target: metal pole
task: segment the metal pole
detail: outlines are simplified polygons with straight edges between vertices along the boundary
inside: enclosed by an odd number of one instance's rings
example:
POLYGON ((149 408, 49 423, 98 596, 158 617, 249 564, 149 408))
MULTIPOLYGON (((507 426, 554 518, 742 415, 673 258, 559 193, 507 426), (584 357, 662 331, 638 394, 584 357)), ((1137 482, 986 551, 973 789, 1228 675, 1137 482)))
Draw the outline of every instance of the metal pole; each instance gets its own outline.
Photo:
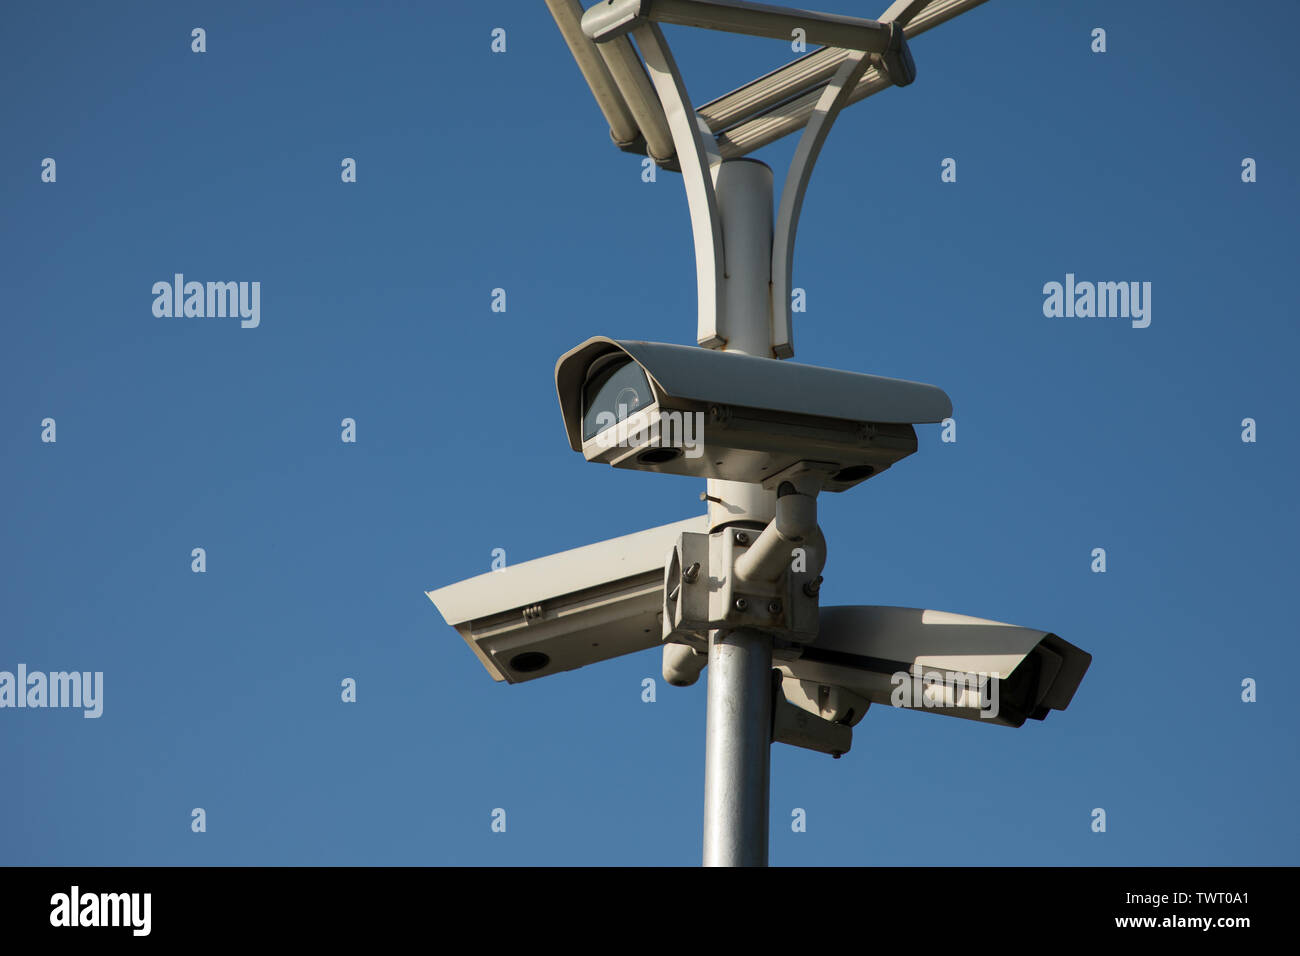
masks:
MULTIPOLYGON (((708 670, 703 864, 707 866, 766 866, 768 850, 772 700, 772 637, 762 631, 744 629, 710 633, 708 670)), ((720 325, 727 333, 726 350, 771 357, 770 289, 773 218, 773 181, 771 168, 752 160, 725 162, 716 170, 715 183, 726 266, 720 325)), ((775 515, 775 495, 754 484, 709 480, 710 520, 711 529, 734 523, 760 529, 775 515)), ((715 569, 726 575, 731 569, 715 569)))
MULTIPOLYGON (((721 162, 714 176, 725 267, 724 274, 719 278, 722 308, 717 324, 726 334, 725 351, 772 358, 771 279, 773 236, 773 175, 770 166, 754 160, 743 159, 721 162)), ((727 524, 746 523, 760 530, 775 516, 775 494, 764 490, 760 485, 712 479, 707 482, 711 531, 727 524)), ((708 214, 701 204, 691 208, 692 216, 708 214)))
POLYGON ((704 846, 704 866, 767 866, 768 854, 772 685, 772 636, 749 628, 722 634, 715 632, 710 637, 707 691, 706 771, 704 846))

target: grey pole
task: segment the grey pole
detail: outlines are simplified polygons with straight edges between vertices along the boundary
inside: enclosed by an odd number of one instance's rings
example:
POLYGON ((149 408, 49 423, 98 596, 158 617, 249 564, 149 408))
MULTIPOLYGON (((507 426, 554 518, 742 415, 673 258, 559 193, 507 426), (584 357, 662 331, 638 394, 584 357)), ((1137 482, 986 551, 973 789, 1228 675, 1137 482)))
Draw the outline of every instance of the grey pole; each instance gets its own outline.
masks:
MULTIPOLYGON (((772 636, 750 628, 709 634, 703 862, 706 866, 766 866, 768 861, 771 726, 772 716, 772 636)), ((726 266, 721 325, 727 334, 726 350, 771 357, 771 271, 773 223, 773 181, 771 168, 750 159, 724 162, 717 171, 716 188, 726 266)), ((710 529, 733 525, 759 530, 775 515, 775 495, 754 484, 712 480, 708 482, 710 529)))
POLYGON ((772 636, 749 628, 710 635, 707 695, 705 824, 703 865, 707 866, 766 866, 768 861, 772 680, 772 636))

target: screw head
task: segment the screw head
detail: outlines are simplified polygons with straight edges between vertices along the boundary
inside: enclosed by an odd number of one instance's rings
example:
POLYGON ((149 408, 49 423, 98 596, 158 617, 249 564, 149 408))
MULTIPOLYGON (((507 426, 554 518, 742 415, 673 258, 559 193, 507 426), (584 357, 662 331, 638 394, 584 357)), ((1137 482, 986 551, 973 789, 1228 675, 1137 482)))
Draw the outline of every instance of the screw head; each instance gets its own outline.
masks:
POLYGON ((779 600, 773 599, 767 604, 767 609, 770 614, 779 614, 782 608, 782 604, 779 600))
POLYGON ((748 603, 747 599, 740 597, 735 600, 734 604, 735 610, 742 612, 746 611, 748 607, 748 603))
POLYGON ((749 535, 743 531, 738 531, 735 538, 736 542, 742 545, 747 545, 750 541, 749 535))

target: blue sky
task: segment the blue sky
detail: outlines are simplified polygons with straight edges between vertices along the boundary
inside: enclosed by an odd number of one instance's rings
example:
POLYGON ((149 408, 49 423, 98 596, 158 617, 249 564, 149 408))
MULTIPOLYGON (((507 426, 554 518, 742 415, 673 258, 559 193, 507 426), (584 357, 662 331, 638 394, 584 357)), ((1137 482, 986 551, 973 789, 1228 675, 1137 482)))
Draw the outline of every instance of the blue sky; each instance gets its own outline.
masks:
MULTIPOLYGON (((5 301, 0 357, 4 495, 0 515, 0 669, 103 671, 103 717, 66 710, 0 709, 0 864, 694 864, 700 859, 705 682, 641 701, 641 679, 660 674, 657 650, 518 686, 496 685, 423 592, 488 570, 495 547, 512 563, 699 513, 700 481, 593 467, 568 448, 553 390, 554 359, 591 334, 687 343, 695 338, 694 268, 685 198, 675 173, 642 183, 638 157, 617 151, 542 3, 9 5, 0 30, 0 169, 5 301), (261 323, 153 316, 151 287, 179 272, 196 281, 260 281, 261 323), (340 182, 342 157, 357 159, 357 183, 340 182), (193 27, 207 30, 207 53, 190 52, 193 27), (340 701, 342 678, 357 680, 357 703, 340 701), (507 30, 507 52, 489 51, 494 27, 507 30), (491 312, 491 289, 507 290, 507 312, 491 312), (207 811, 207 832, 190 831, 194 807, 207 811), (56 159, 56 182, 41 182, 42 158, 56 159), (193 548, 206 549, 207 572, 191 572, 193 548), (41 442, 42 419, 56 420, 57 442, 41 442), (507 832, 489 828, 496 807, 507 809, 507 832)), ((771 855, 773 864, 1297 864, 1297 713, 1284 694, 1298 661, 1292 606, 1297 529, 1295 359, 1296 65, 1283 39, 1300 28, 1300 8, 1278 0, 1254 8, 1255 31, 1224 41, 1221 4, 993 1, 915 40, 918 81, 851 107, 829 138, 805 202, 793 277, 809 299, 794 328, 797 361, 940 384, 953 399, 958 442, 922 426, 919 452, 882 476, 820 503, 830 554, 821 601, 932 607, 1052 630, 1095 656, 1070 709, 1014 730, 873 707, 844 760, 774 747, 771 855), (1069 273, 1085 280, 1152 282, 1152 323, 1043 316, 1043 285, 1069 273), (1092 28, 1107 29, 1107 53, 1090 52, 1092 28), (957 183, 939 182, 944 157, 957 159, 957 183), (1257 160, 1258 182, 1241 182, 1242 158, 1257 160), (1257 680, 1258 702, 1241 702, 1242 679, 1257 680), (1107 549, 1107 573, 1090 572, 1095 547, 1107 549), (791 832, 792 809, 807 811, 807 833, 791 832), (1257 442, 1240 440, 1245 417, 1257 420, 1257 442)), ((697 104, 793 57, 786 44, 667 30, 697 104)), ((757 154, 784 176, 790 139, 757 154)), ((881 11, 841 1, 822 8, 870 16, 881 11)))

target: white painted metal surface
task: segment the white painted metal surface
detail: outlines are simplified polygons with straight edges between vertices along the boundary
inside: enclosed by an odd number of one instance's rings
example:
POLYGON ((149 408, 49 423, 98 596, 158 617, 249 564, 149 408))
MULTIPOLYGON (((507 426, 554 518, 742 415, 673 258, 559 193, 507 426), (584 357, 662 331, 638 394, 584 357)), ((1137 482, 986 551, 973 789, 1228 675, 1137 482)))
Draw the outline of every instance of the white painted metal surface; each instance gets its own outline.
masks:
POLYGON ((773 236, 771 271, 772 280, 771 309, 771 351, 776 358, 790 358, 794 353, 791 308, 793 254, 799 219, 809 179, 822 147, 838 114, 848 102, 848 94, 871 63, 868 54, 854 51, 845 60, 822 92, 815 109, 806 126, 788 170, 773 236))
POLYGON ((679 534, 685 531, 701 531, 704 517, 698 516, 511 565, 427 593, 449 624, 454 626, 472 619, 529 605, 556 595, 603 585, 648 570, 660 571, 679 534))
POLYGON ((715 174, 720 161, 713 137, 696 116, 676 64, 658 26, 649 24, 636 30, 637 42, 644 56, 651 80, 662 102, 684 181, 692 225, 697 277, 697 342, 708 349, 720 347, 726 342, 719 329, 719 320, 724 308, 722 301, 725 267, 722 225, 715 190, 715 174))
POLYGON ((582 7, 578 0, 546 0, 549 9, 566 43, 610 128, 612 140, 621 147, 629 147, 637 141, 640 130, 595 44, 581 30, 582 7))
POLYGON ((656 95, 639 56, 627 37, 620 37, 598 46, 599 52, 645 139, 648 154, 659 163, 671 162, 674 155, 674 140, 660 100, 656 95))
MULTIPOLYGON (((809 87, 806 78, 831 75, 849 55, 848 49, 826 47, 702 107, 701 111, 711 118, 711 128, 717 136, 719 151, 724 160, 741 157, 803 128, 812 116, 820 97, 819 89, 809 87), (775 105, 759 115, 742 112, 747 101, 756 100, 775 105)), ((933 0, 905 26, 905 36, 910 40, 987 0, 933 0)), ((849 93, 848 103, 855 103, 893 85, 882 70, 874 66, 867 70, 849 93)))
POLYGON ((495 680, 515 682, 535 678, 658 645, 661 639, 658 616, 662 600, 663 567, 680 533, 707 531, 707 518, 703 515, 506 567, 426 593, 448 623, 460 633, 495 680), (527 652, 546 654, 551 663, 531 671, 515 672, 509 665, 514 656, 527 652))
MULTIPOLYGON (((771 358, 770 324, 755 320, 771 313, 771 248, 773 224, 773 174, 769 167, 755 161, 734 161, 716 166, 715 187, 727 269, 718 279, 724 285, 714 337, 727 354, 771 358)), ((712 478, 707 480, 706 493, 711 530, 739 521, 766 522, 774 515, 775 497, 772 491, 751 483, 712 478)), ((694 231, 708 228, 704 222, 696 223, 697 209, 691 208, 694 231)), ((696 337, 705 346, 706 327, 700 322, 696 337)), ((703 136, 710 145, 715 142, 697 117, 703 136)))
MULTIPOLYGON (((729 351, 711 350, 666 343, 616 340, 597 335, 570 350, 556 362, 556 386, 570 444, 574 450, 582 450, 580 395, 588 367, 602 356, 620 351, 640 364, 665 401, 710 403, 859 422, 915 424, 940 422, 952 414, 952 402, 938 386, 887 377, 755 357, 729 351)), ((756 313, 753 321, 766 325, 766 316, 756 313)))
POLYGON ((885 606, 838 606, 821 608, 818 635, 797 660, 781 663, 781 672, 800 679, 842 687, 874 703, 890 706, 902 682, 895 677, 901 673, 922 680, 927 675, 988 675, 1000 681, 996 713, 983 713, 974 695, 954 695, 952 687, 927 690, 907 705, 928 712, 1016 727, 1029 718, 1042 719, 1050 710, 1066 710, 1091 662, 1091 655, 1050 632, 935 610, 885 606))
POLYGON ((625 34, 647 20, 664 23, 788 41, 799 29, 808 42, 883 53, 889 44, 889 31, 874 20, 738 0, 606 0, 590 8, 584 19, 584 30, 597 41, 625 34))

